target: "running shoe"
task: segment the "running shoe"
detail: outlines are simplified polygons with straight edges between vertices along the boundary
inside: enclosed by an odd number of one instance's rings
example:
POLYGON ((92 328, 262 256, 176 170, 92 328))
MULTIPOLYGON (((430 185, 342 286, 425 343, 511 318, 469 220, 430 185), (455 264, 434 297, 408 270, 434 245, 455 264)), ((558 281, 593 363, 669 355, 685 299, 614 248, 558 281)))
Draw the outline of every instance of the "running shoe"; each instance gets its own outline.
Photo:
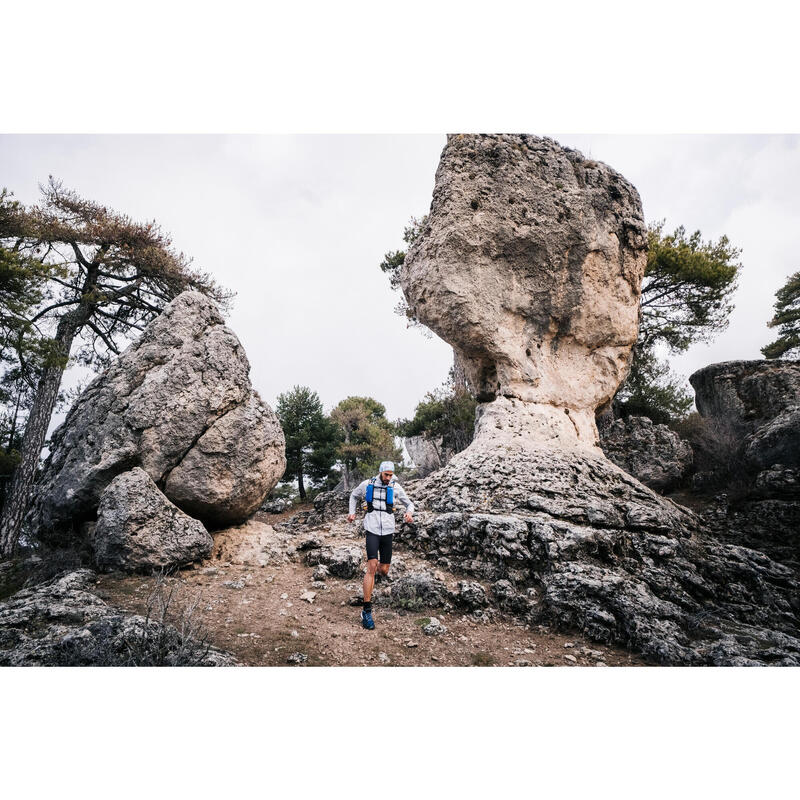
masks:
POLYGON ((361 610, 361 619, 362 625, 365 629, 372 630, 375 628, 375 624, 372 615, 371 611, 367 611, 361 610))

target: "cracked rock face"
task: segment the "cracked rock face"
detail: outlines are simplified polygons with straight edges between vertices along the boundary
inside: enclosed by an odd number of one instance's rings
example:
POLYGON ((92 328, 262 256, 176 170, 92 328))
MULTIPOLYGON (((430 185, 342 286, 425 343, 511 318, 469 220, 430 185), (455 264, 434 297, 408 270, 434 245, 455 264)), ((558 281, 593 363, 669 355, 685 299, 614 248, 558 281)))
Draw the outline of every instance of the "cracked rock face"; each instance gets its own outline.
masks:
POLYGON ((607 458, 646 485, 657 491, 667 491, 680 482, 689 472, 693 463, 693 453, 690 445, 665 425, 654 423, 647 417, 632 417, 616 420, 606 427, 601 433, 601 447, 607 458))
POLYGON ((614 170, 544 138, 520 135, 460 135, 449 137, 437 171, 433 200, 425 229, 410 249, 401 274, 401 285, 414 315, 452 345, 479 400, 489 401, 502 396, 519 402, 492 410, 505 423, 525 428, 526 437, 596 444, 595 409, 610 401, 628 371, 632 348, 637 336, 641 283, 646 262, 646 232, 639 195, 633 186, 614 170))
POLYGON ((712 364, 697 371, 688 378, 695 391, 695 400, 699 413, 704 417, 709 417, 724 421, 734 430, 741 435, 753 432, 791 406, 800 406, 800 361, 782 360, 755 360, 751 361, 734 361, 712 364))
POLYGON ((414 526, 400 525, 398 539, 444 567, 464 572, 494 583, 494 602, 533 623, 547 622, 568 629, 579 629, 596 641, 627 645, 658 663, 704 665, 800 665, 800 584, 792 570, 755 550, 721 543, 704 533, 695 514, 657 495, 603 457, 591 451, 519 444, 498 450, 462 451, 443 469, 406 488, 417 505, 414 526))
POLYGON ((116 477, 102 494, 98 511, 98 518, 92 535, 97 566, 103 570, 117 569, 135 571, 146 571, 174 566, 181 566, 209 556, 213 545, 212 538, 200 521, 185 514, 165 497, 143 469, 136 468, 116 477))
POLYGON ((103 492, 115 476, 140 466, 175 504, 209 524, 236 523, 252 515, 284 471, 284 438, 274 415, 253 390, 249 378, 249 362, 238 338, 226 325, 214 302, 198 292, 184 292, 165 309, 105 372, 92 381, 69 412, 63 424, 53 434, 50 454, 37 489, 37 500, 29 520, 42 536, 60 536, 78 521, 94 518, 103 492), (200 503, 200 495, 211 501, 200 503))

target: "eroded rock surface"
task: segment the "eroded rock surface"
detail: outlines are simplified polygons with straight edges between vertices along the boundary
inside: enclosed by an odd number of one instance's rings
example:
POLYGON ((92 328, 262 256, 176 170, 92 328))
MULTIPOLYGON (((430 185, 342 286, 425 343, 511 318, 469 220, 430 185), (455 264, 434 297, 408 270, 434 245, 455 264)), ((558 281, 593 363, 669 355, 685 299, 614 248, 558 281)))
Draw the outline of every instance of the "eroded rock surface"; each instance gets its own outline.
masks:
POLYGON ((694 514, 658 496, 604 458, 593 454, 521 448, 469 456, 469 449, 455 456, 448 466, 414 485, 411 496, 418 505, 414 526, 402 525, 397 539, 448 569, 466 572, 494 584, 494 603, 533 622, 549 622, 568 629, 578 629, 599 642, 625 644, 655 661, 668 664, 800 664, 800 585, 791 569, 754 550, 718 542, 704 533, 694 514))
POLYGON ((725 361, 699 369, 688 379, 695 390, 695 403, 702 416, 727 422, 731 428, 743 435, 751 433, 767 422, 773 419, 790 406, 800 406, 800 361, 781 360, 725 361))
POLYGON ((116 477, 101 495, 97 520, 92 537, 97 566, 102 570, 146 571, 184 565, 209 556, 213 545, 212 537, 200 521, 185 514, 165 497, 143 469, 137 467, 116 477))
POLYGON ((89 570, 83 569, 60 575, 34 587, 21 590, 0 604, 0 666, 232 666, 237 664, 235 657, 186 636, 173 627, 141 616, 126 614, 108 605, 92 591, 96 574, 89 570))
POLYGON ((195 292, 185 292, 175 299, 129 348, 86 388, 52 438, 51 453, 37 488, 37 502, 29 523, 43 536, 62 537, 78 521, 94 518, 103 491, 117 475, 140 466, 177 506, 211 524, 240 522, 255 511, 284 470, 284 438, 272 411, 260 401, 250 385, 248 360, 236 335, 227 327, 213 300, 195 292), (213 507, 199 501, 197 494, 211 495, 213 507), (247 426, 248 436, 240 435, 247 426))
POLYGON ((657 491, 667 491, 679 483, 690 472, 693 462, 693 453, 690 445, 666 425, 656 424, 646 417, 632 417, 614 421, 602 430, 600 445, 607 458, 647 486, 657 491))

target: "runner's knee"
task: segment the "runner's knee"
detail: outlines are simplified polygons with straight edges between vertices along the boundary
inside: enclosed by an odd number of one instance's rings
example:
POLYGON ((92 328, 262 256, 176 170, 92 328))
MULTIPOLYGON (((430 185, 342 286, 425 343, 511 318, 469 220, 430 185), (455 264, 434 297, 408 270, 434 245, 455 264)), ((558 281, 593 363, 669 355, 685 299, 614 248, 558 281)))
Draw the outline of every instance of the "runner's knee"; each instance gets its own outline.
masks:
POLYGON ((381 575, 387 575, 389 571, 390 567, 390 564, 379 564, 378 568, 381 575))
POLYGON ((375 575, 378 568, 378 559, 369 559, 367 562, 367 574, 375 575))

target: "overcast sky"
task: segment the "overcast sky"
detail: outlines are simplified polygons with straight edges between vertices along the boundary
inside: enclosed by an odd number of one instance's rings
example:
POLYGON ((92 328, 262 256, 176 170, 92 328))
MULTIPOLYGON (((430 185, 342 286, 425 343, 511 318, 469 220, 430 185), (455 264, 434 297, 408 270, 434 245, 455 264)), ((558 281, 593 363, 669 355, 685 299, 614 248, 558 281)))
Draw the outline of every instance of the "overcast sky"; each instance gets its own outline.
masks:
MULTIPOLYGON (((327 410, 348 395, 370 395, 386 405, 389 418, 412 416, 417 401, 445 380, 451 361, 451 348, 436 337, 427 338, 392 312, 399 300, 378 267, 385 251, 402 246, 402 231, 410 216, 427 212, 444 135, 352 136, 118 136, 0 135, 0 182, 25 203, 37 200, 38 186, 50 173, 83 195, 139 219, 155 219, 172 235, 176 246, 236 294, 229 323, 246 347, 254 385, 273 408, 278 394, 299 383, 317 390, 327 410)), ((710 346, 698 345, 672 362, 684 377, 705 364, 724 360, 761 358, 759 349, 775 335, 766 327, 776 291, 790 273, 799 270, 800 136, 704 136, 548 135, 616 168, 640 190, 647 222, 665 218, 668 229, 681 224, 714 239, 725 233, 742 251, 743 271, 729 328, 710 346)))

